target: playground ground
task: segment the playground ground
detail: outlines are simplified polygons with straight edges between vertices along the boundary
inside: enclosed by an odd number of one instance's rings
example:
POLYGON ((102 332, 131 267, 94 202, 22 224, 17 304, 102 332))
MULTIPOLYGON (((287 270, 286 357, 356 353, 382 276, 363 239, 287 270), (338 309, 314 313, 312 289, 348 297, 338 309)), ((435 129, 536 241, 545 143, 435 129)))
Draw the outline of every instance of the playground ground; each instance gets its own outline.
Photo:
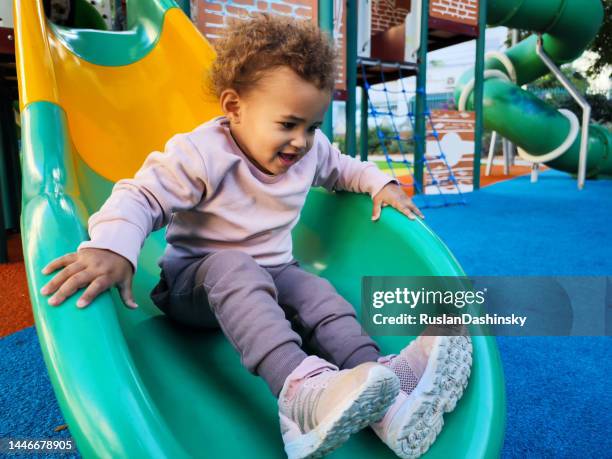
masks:
MULTIPOLYGON (((583 191, 577 192, 575 180, 567 174, 551 171, 542 172, 538 183, 531 185, 524 169, 513 169, 513 177, 504 177, 496 166, 491 179, 483 177, 483 190, 465 195, 469 205, 426 209, 427 222, 449 247, 469 275, 584 275, 599 276, 612 274, 612 247, 609 243, 609 230, 612 226, 612 180, 589 181, 583 191)), ((611 337, 498 337, 498 342, 504 367, 507 398, 506 437, 501 457, 601 457, 612 450, 612 438, 609 433, 612 417, 612 396, 607 381, 612 371, 611 337)), ((43 438, 66 438, 70 436, 54 397, 40 351, 29 303, 19 237, 16 233, 10 239, 10 264, 0 266, 0 375, 0 409, 3 413, 0 437, 43 438)))

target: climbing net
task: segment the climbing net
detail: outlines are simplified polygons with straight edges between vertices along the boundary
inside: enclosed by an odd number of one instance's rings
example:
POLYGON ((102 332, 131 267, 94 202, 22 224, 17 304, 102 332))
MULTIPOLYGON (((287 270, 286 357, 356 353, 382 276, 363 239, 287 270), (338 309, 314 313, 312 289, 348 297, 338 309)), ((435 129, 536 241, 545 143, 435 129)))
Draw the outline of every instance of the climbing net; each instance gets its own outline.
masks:
POLYGON ((414 201, 420 208, 442 207, 467 203, 461 191, 457 179, 448 163, 440 142, 440 137, 429 110, 425 108, 426 126, 426 146, 429 139, 435 142, 435 152, 427 151, 422 159, 415 161, 414 146, 420 139, 415 132, 415 120, 416 116, 414 104, 409 97, 414 94, 406 88, 401 64, 390 64, 376 61, 360 59, 358 63, 362 74, 364 89, 367 93, 369 119, 373 119, 378 140, 391 174, 402 186, 415 191, 414 201), (399 86, 395 88, 385 79, 384 66, 396 66, 399 86), (374 86, 368 83, 366 65, 380 67, 380 82, 374 86), (423 185, 419 184, 413 176, 418 167, 423 171, 423 185), (382 99, 374 96, 375 93, 382 93, 383 104, 377 104, 374 99, 382 99), (411 136, 402 133, 411 132, 411 136))

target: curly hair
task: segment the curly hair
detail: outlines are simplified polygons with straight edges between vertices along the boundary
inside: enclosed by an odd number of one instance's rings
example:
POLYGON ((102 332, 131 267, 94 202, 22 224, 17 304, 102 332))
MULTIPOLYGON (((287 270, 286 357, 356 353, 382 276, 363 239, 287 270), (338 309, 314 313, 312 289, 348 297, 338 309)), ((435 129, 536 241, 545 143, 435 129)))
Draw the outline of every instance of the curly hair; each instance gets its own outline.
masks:
POLYGON ((266 72, 277 67, 287 66, 304 80, 313 84, 319 89, 333 90, 336 76, 336 54, 330 39, 309 21, 280 16, 273 16, 266 13, 256 13, 246 20, 232 20, 222 36, 214 44, 217 56, 210 73, 212 89, 218 98, 225 89, 234 89, 240 94, 254 87, 266 72))

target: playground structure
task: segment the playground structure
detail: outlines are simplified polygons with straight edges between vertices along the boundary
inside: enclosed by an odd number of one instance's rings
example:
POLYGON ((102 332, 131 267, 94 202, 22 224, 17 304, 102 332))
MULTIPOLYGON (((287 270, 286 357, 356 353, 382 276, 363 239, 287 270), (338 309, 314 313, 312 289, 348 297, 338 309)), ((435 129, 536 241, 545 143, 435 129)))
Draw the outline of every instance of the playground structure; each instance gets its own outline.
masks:
MULTIPOLYGON (((386 85, 382 61, 367 61, 360 58, 360 64, 363 86, 362 91, 364 95, 363 103, 367 102, 367 109, 363 106, 361 133, 364 140, 362 147, 362 159, 367 159, 367 113, 374 121, 377 135, 389 168, 389 172, 402 184, 415 190, 415 198, 423 198, 418 201, 421 208, 450 205, 454 203, 465 203, 459 183, 443 149, 439 134, 431 112, 427 111, 423 114, 426 118, 426 144, 435 143, 434 147, 425 150, 437 149, 435 153, 425 154, 418 164, 414 159, 410 159, 406 153, 414 141, 413 137, 403 135, 398 125, 401 120, 407 120, 413 133, 415 129, 415 113, 409 109, 408 97, 409 93, 404 86, 402 75, 402 64, 396 65, 400 89, 394 90, 386 85), (374 87, 368 82, 366 61, 381 69, 380 81, 384 87, 380 88, 374 87), (393 108, 389 94, 403 97, 405 113, 393 108), (379 109, 372 100, 372 95, 376 92, 383 93, 386 104, 383 109, 379 109), (414 171, 418 166, 425 169, 425 183, 421 184, 414 179, 414 171), (389 152, 389 145, 396 146, 401 158, 395 160, 389 152), (435 194, 439 196, 435 203, 430 199, 425 199, 426 194, 435 194), (385 120, 391 131, 390 135, 383 130, 385 120), (402 176, 396 166, 403 166, 406 175, 402 176), (447 194, 456 195, 456 199, 452 200, 447 198, 447 194)), ((462 191, 471 191, 471 180, 467 179, 468 187, 462 191)))
MULTIPOLYGON (((474 1, 456 1, 457 8, 435 2, 420 1, 382 2, 372 5, 365 1, 359 3, 357 23, 357 46, 351 46, 355 39, 355 33, 347 33, 347 66, 356 60, 359 75, 355 81, 350 80, 351 71, 347 67, 347 152, 351 154, 355 131, 354 107, 349 102, 354 99, 355 85, 361 86, 360 156, 363 161, 368 158, 368 116, 374 123, 390 172, 404 185, 413 188, 416 202, 423 208, 465 203, 462 192, 472 191, 472 167, 465 167, 465 158, 471 155, 471 151, 454 152, 449 156, 443 147, 437 126, 448 124, 452 117, 451 112, 440 114, 442 121, 434 120, 426 105, 426 56, 429 49, 437 49, 474 38, 477 34, 478 8, 474 1), (404 77, 417 75, 414 109, 410 103, 411 95, 404 83, 404 77), (410 125, 409 135, 403 134, 397 125, 407 118, 410 125), (385 107, 379 110, 374 100, 377 93, 384 94, 385 107), (391 141, 401 157, 397 159, 390 155, 386 146, 391 141), (399 101, 404 111, 393 108, 389 94, 399 101), (400 178, 395 166, 403 167, 408 173, 400 178), (405 153, 413 145, 414 153, 409 156, 405 153), (429 193, 437 196, 436 201, 426 197, 429 193), (392 131, 388 135, 383 129, 384 124, 392 131), (393 80, 396 88, 392 88, 393 80)), ((457 137, 459 149, 469 143, 455 135, 445 138, 445 144, 457 137)))
MULTIPOLYGON (((128 0, 128 32, 118 32, 58 26, 46 21, 41 0, 15 0, 15 24, 23 142, 23 201, 21 223, 25 262, 38 335, 55 394, 81 454, 85 457, 190 457, 206 449, 207 456, 280 458, 282 453, 274 400, 261 381, 247 375, 230 345, 220 333, 199 333, 168 322, 147 298, 159 274, 156 262, 165 244, 162 230, 149 237, 141 253, 133 287, 140 309, 126 310, 116 292, 106 292, 85 310, 75 308, 76 296, 58 308, 50 308, 39 290, 48 279, 40 270, 50 260, 75 249, 86 236, 86 218, 104 202, 116 180, 133 174, 150 151, 159 150, 172 134, 192 129, 220 111, 216 101, 204 97, 197 105, 193 94, 201 94, 201 75, 215 57, 212 49, 174 2, 167 0, 128 0)), ((404 275, 459 276, 464 274, 453 255, 421 221, 408 222, 398 212, 386 213, 376 225, 362 217, 371 211, 370 202, 365 196, 334 194, 313 189, 294 234, 295 254, 305 268, 329 279, 348 300, 357 305, 362 275, 404 275)), ((500 359, 493 337, 473 337, 475 363, 468 388, 457 409, 447 417, 444 430, 427 457, 446 457, 460 453, 466 457, 497 457, 501 448, 504 428, 504 390, 500 359)), ((338 451, 337 457, 392 456, 391 452, 371 435, 360 434, 338 451)), ((378 341, 384 354, 402 348, 412 337, 379 337, 378 341)))
MULTIPOLYGON (((300 19, 318 20, 320 27, 328 31, 336 43, 341 59, 341 64, 337 79, 335 100, 346 102, 346 153, 353 156, 359 155, 364 161, 368 156, 367 148, 368 116, 376 129, 376 134, 382 145, 392 143, 400 158, 393 158, 387 149, 383 148, 388 170, 415 193, 419 205, 423 208, 465 202, 461 193, 472 190, 471 181, 466 175, 465 160, 461 173, 461 185, 457 180, 441 146, 436 130, 437 124, 425 106, 424 65, 419 65, 414 57, 420 48, 421 32, 420 0, 395 2, 391 0, 351 2, 324 0, 320 1, 288 0, 280 3, 234 4, 210 0, 191 1, 191 16, 201 32, 210 40, 215 40, 222 26, 230 18, 257 11, 288 13, 300 19), (403 99, 402 107, 393 108, 388 96, 383 108, 378 107, 367 94, 383 93, 387 96, 395 91, 390 86, 406 77, 417 74, 421 75, 421 85, 416 93, 416 109, 407 109, 413 105, 409 100, 415 94, 398 87, 395 96, 403 99), (358 85, 362 88, 361 135, 359 149, 356 143, 356 98, 358 85), (419 28, 406 27, 404 20, 408 13, 410 23, 418 24, 419 28), (408 132, 403 132, 397 127, 401 122, 410 126, 408 132), (425 197, 429 193, 439 196, 435 199, 425 197), (410 54, 410 63, 402 57, 410 54), (416 156, 408 152, 416 148, 416 156), (346 27, 355 23, 358 27, 346 27), (427 140, 431 146, 426 150, 427 140), (457 196, 446 196, 449 192, 457 196)), ((476 34, 476 8, 467 0, 466 16, 458 22, 433 1, 431 8, 425 7, 430 14, 424 15, 435 28, 425 30, 425 34, 434 49, 474 38, 476 34)), ((322 130, 332 139, 331 110, 322 130)))
MULTIPOLYGON (((600 0, 515 0, 511 1, 487 1, 487 23, 494 25, 503 25, 537 32, 504 53, 491 53, 484 64, 485 70, 484 96, 485 100, 484 119, 485 127, 500 133, 506 138, 517 144, 519 156, 535 164, 544 163, 550 167, 576 174, 579 188, 583 188, 585 178, 612 174, 612 135, 607 129, 596 124, 589 124, 590 109, 580 94, 571 85, 556 66, 574 60, 581 55, 588 44, 597 34, 603 20, 603 8, 600 0), (572 112, 565 110, 558 111, 519 86, 545 75, 551 71, 584 109, 581 122, 572 112)), ((474 83, 474 70, 469 70, 460 79, 455 94, 460 111, 475 107, 471 96, 474 83)))

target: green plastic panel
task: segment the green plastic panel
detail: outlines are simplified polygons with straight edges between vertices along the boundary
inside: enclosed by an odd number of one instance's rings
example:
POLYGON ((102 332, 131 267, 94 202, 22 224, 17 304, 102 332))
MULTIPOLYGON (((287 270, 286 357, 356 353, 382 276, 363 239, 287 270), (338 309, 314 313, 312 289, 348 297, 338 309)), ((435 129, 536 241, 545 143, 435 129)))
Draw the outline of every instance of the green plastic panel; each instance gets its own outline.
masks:
MULTIPOLYGON (((73 250, 87 237, 85 227, 87 216, 101 205, 113 185, 95 174, 72 149, 65 114, 57 105, 42 102, 30 104, 22 113, 24 194, 22 218, 24 254, 33 308, 43 354, 57 399, 81 454, 85 457, 142 458, 222 457, 263 458, 284 458, 275 401, 262 381, 246 372, 230 344, 219 331, 199 331, 172 323, 149 301, 149 291, 156 283, 159 272, 157 261, 165 245, 162 230, 149 237, 141 254, 134 284, 138 310, 124 308, 116 291, 104 293, 85 310, 76 309, 76 295, 60 307, 51 307, 38 290, 51 278, 39 272, 50 260, 73 250)), ((313 189, 294 235, 295 253, 306 269, 328 278, 349 301, 358 306, 362 275, 463 275, 463 271, 447 248, 422 222, 412 222, 387 207, 378 223, 370 222, 371 202, 365 195, 335 194, 313 189)), ((474 337, 474 364, 468 389, 455 411, 446 416, 446 426, 426 458, 496 458, 501 449, 505 424, 505 400, 502 368, 494 338, 474 337)), ((330 457, 360 457, 393 458, 393 454, 368 430, 355 436, 330 457)), ((384 352, 397 351, 413 338, 409 337, 377 337, 384 352)))
POLYGON ((122 32, 98 30, 85 28, 79 29, 60 26, 53 24, 51 26, 54 32, 70 51, 84 60, 94 64, 106 66, 119 66, 128 65, 141 59, 152 50, 159 39, 165 13, 169 8, 178 8, 174 0, 128 0, 127 7, 128 30, 122 32))
POLYGON ((108 28, 103 18, 93 5, 86 0, 76 0, 74 3, 74 26, 78 28, 102 30, 107 30, 108 28))
MULTIPOLYGON (((515 84, 496 78, 486 79, 484 85, 484 118, 485 128, 499 132, 504 137, 512 141, 533 155, 548 153, 564 142, 569 132, 569 121, 553 107, 519 87, 548 73, 548 69, 536 53, 537 34, 533 34, 505 52, 515 68, 517 80, 515 84)), ((487 22, 492 25, 500 25, 543 33, 543 49, 557 65, 572 61, 579 57, 598 31, 603 19, 603 8, 600 0, 487 0, 487 22)), ((612 134, 606 129, 591 123, 588 146, 587 177, 612 174, 612 134)), ((571 173, 577 172, 580 143, 580 133, 571 147, 559 158, 546 164, 551 167, 571 173)), ((474 76, 474 68, 462 74, 455 90, 455 98, 457 102, 463 89, 474 76)), ((496 69, 508 74, 502 63, 497 58, 488 58, 485 63, 485 69, 496 69)), ((473 92, 467 103, 467 110, 473 109, 473 92)))

